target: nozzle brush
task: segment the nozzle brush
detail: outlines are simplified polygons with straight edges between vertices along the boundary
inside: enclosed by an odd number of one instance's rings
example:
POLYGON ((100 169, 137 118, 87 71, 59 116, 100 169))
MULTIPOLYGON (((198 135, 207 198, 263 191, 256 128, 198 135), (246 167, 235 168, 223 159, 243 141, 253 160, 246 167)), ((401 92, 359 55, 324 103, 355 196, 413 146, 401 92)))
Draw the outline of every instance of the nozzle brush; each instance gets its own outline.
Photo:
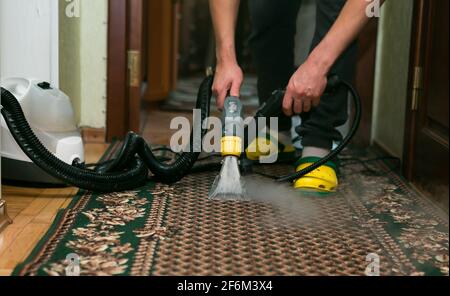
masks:
POLYGON ((221 142, 221 151, 223 159, 220 173, 216 178, 209 193, 209 198, 215 200, 244 200, 244 192, 240 174, 238 160, 242 152, 243 123, 242 114, 242 104, 239 98, 235 97, 227 97, 224 103, 223 124, 224 122, 223 132, 221 142))
POLYGON ((242 184, 241 179, 238 162, 238 158, 234 156, 228 156, 224 158, 222 166, 220 173, 216 178, 213 184, 209 193, 209 199, 214 200, 245 200, 245 191, 242 184))

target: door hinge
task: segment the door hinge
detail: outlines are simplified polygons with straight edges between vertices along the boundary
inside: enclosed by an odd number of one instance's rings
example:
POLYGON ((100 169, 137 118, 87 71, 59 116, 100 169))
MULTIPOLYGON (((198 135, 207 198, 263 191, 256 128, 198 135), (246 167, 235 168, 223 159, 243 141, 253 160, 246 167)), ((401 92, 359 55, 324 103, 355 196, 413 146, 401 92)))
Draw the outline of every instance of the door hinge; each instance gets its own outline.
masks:
POLYGON ((416 66, 414 69, 413 85, 412 92, 411 110, 413 111, 417 111, 418 110, 419 102, 422 92, 423 88, 423 68, 420 66, 416 66))
POLYGON ((134 50, 129 50, 128 53, 128 59, 129 81, 129 86, 132 87, 140 87, 140 83, 141 83, 140 79, 141 65, 141 55, 140 51, 134 50))

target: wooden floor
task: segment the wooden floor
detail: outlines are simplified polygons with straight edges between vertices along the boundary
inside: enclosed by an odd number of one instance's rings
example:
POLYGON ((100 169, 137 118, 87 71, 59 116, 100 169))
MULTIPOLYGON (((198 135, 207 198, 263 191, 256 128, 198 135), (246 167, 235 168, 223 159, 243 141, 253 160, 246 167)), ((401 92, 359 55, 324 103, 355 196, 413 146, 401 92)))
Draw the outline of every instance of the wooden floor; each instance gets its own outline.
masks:
POLYGON ((181 116, 186 118, 192 123, 192 112, 179 112, 163 111, 159 109, 156 105, 148 105, 143 108, 141 119, 141 134, 146 140, 150 144, 169 144, 172 135, 178 131, 176 130, 171 130, 170 125, 171 121, 176 117, 181 116))
MULTIPOLYGON (((0 235, 0 276, 10 275, 15 266, 26 258, 37 243, 49 228, 53 221, 58 211, 65 208, 70 202, 72 197, 78 192, 77 188, 46 189, 38 188, 26 188, 7 186, 2 186, 2 196, 6 201, 8 208, 8 213, 13 222, 0 235)), ((87 163, 96 162, 103 154, 108 146, 105 144, 86 144, 85 150, 87 163)))

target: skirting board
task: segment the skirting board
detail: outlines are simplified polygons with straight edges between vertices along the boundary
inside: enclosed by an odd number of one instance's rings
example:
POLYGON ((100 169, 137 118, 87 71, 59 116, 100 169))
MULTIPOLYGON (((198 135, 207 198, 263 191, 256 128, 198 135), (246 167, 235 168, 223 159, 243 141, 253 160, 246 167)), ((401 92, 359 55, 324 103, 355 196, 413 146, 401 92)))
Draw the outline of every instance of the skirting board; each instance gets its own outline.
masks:
POLYGON ((84 143, 105 143, 106 135, 105 129, 98 129, 94 128, 82 127, 81 132, 84 143))

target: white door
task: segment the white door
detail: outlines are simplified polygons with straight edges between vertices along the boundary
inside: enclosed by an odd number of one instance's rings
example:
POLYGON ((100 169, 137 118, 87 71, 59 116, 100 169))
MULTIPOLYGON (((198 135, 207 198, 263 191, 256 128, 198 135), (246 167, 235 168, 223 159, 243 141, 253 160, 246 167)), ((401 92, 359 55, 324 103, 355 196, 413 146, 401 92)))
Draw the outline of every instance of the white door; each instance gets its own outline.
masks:
POLYGON ((34 78, 45 81, 51 82, 53 86, 59 87, 58 74, 59 70, 58 65, 58 53, 59 49, 58 34, 58 0, 0 0, 0 78, 13 77, 19 77, 34 78))

